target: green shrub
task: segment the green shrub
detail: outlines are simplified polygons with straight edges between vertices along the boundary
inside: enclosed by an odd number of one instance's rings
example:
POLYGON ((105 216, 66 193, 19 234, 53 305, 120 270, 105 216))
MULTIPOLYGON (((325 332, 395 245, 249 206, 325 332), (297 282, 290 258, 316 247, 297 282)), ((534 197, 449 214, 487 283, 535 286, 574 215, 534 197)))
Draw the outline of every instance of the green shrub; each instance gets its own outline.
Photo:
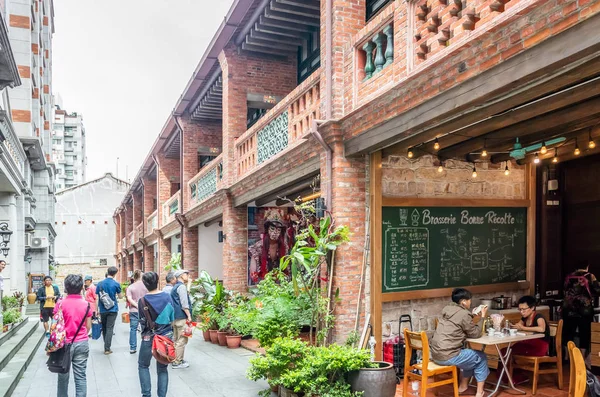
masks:
POLYGON ((3 311, 3 324, 5 325, 10 324, 14 324, 20 322, 22 315, 20 310, 16 308, 13 308, 3 311))
POLYGON ((3 297, 1 302, 2 306, 2 310, 3 312, 14 308, 18 308, 20 307, 19 302, 17 298, 12 296, 7 296, 3 297))

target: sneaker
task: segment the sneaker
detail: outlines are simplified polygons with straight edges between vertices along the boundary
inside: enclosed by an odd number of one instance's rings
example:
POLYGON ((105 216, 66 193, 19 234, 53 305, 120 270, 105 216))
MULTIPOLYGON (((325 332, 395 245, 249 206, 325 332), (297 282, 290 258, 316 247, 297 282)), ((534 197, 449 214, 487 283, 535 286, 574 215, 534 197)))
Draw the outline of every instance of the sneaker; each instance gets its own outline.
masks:
POLYGON ((50 332, 46 332, 45 335, 46 338, 49 338, 50 336, 50 332))
POLYGON ((130 354, 134 354, 138 351, 135 350, 130 350, 130 354))
POLYGON ((172 369, 180 369, 187 368, 189 367, 189 363, 185 361, 183 361, 179 364, 172 364, 172 369))
POLYGON ((104 354, 107 355, 114 353, 111 351, 113 350, 107 350, 109 351, 104 351, 104 354))

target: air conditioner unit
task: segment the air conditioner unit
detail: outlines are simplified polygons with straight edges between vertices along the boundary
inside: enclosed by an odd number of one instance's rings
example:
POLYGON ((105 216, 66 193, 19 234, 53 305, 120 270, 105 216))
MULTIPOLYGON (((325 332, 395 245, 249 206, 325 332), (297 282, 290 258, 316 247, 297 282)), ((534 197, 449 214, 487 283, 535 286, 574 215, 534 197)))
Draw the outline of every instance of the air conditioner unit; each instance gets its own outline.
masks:
POLYGON ((34 249, 43 249, 48 247, 48 241, 46 237, 33 237, 31 240, 31 248, 34 249))
POLYGON ((32 234, 28 233, 25 233, 25 247, 29 248, 30 246, 31 248, 32 238, 32 234))

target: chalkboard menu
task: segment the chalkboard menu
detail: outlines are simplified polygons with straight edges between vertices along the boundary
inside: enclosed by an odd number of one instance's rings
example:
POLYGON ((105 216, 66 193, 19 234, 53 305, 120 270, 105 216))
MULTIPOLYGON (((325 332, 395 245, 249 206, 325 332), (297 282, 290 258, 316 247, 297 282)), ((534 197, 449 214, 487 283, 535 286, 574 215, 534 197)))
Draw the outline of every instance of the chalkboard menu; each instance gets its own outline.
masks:
POLYGON ((38 289, 44 285, 44 279, 45 275, 43 274, 30 274, 30 285, 31 291, 29 292, 37 292, 38 289))
POLYGON ((503 207, 382 207, 382 256, 383 272, 382 289, 384 293, 514 282, 526 279, 526 230, 527 208, 503 207))

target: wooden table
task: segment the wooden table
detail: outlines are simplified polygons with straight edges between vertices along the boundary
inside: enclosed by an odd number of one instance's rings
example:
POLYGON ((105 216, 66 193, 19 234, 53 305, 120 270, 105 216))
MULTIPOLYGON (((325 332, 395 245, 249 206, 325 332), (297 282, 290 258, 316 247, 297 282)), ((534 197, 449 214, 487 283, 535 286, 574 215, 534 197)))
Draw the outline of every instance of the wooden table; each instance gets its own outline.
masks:
POLYGON ((492 396, 498 392, 500 387, 510 388, 522 394, 526 394, 527 393, 515 387, 511 376, 507 370, 511 355, 512 350, 511 348, 512 344, 523 341, 528 340, 543 338, 545 334, 539 333, 528 333, 524 335, 506 336, 502 337, 496 336, 491 337, 487 335, 477 338, 468 338, 467 343, 476 343, 482 346, 482 351, 489 345, 494 345, 497 351, 499 358, 503 365, 502 371, 498 375, 498 380, 495 387, 491 392, 488 397, 492 396), (501 385, 501 381, 505 373, 509 382, 509 386, 501 385), (504 355, 502 353, 499 345, 506 345, 506 351, 504 355))

